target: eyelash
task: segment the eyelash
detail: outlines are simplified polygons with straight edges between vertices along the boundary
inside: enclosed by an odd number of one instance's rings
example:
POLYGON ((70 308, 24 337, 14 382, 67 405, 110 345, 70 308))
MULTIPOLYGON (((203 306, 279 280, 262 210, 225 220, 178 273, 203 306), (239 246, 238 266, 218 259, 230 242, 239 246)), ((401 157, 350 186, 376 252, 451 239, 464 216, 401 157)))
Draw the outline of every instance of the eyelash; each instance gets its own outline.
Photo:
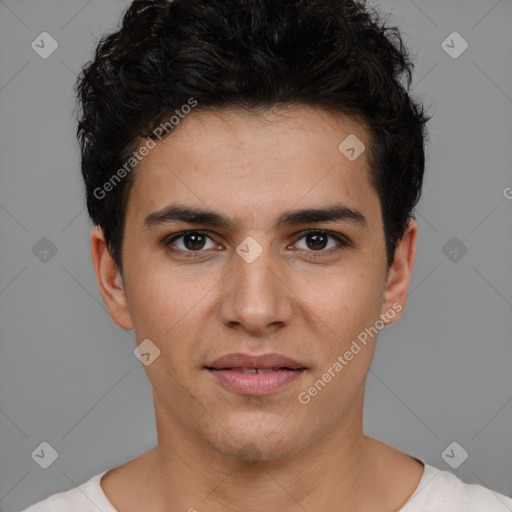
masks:
MULTIPOLYGON (((315 258, 324 255, 330 255, 333 250, 336 251, 348 247, 352 247, 353 243, 341 235, 327 230, 310 230, 302 233, 295 243, 309 235, 316 234, 326 235, 331 238, 337 241, 339 245, 337 248, 333 248, 326 250, 321 249, 317 251, 309 250, 305 252, 314 253, 307 256, 315 258)), ((171 237, 167 237, 163 242, 164 247, 173 251, 180 252, 185 257, 196 257, 195 255, 206 251, 205 250, 189 251, 191 250, 186 251, 179 249, 173 249, 171 246, 172 243, 182 238, 188 234, 199 234, 209 238, 209 239, 213 241, 209 234, 207 232, 199 230, 188 230, 172 235, 171 237)))

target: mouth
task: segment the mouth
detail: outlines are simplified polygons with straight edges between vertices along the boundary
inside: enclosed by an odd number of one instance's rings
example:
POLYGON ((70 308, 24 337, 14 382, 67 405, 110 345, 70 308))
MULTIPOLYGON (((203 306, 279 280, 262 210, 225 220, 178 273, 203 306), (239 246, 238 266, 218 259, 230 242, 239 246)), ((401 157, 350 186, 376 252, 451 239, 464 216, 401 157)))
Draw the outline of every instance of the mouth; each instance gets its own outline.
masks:
POLYGON ((237 353, 239 354, 229 354, 220 358, 204 367, 224 388, 236 393, 246 395, 266 395, 275 393, 282 390, 298 380, 307 369, 304 365, 285 356, 278 354, 266 354, 259 356, 237 353))
POLYGON ((239 368, 207 368, 208 370, 215 371, 229 371, 246 374, 264 374, 283 370, 294 371, 300 371, 306 368, 302 368, 294 369, 285 367, 265 368, 239 368))

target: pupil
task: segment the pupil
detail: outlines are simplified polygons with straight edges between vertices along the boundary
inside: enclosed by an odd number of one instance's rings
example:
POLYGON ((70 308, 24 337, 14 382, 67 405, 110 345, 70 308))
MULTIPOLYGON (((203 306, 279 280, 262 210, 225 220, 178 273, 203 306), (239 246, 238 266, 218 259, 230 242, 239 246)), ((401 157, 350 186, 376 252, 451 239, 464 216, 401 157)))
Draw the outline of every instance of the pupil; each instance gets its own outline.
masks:
MULTIPOLYGON (((199 234, 187 234, 184 238, 185 246, 190 250, 196 250, 201 249, 204 245, 204 239, 203 235, 199 234)), ((308 246, 311 249, 319 250, 325 248, 327 240, 326 236, 322 234, 311 234, 307 236, 308 246)))
POLYGON ((184 236, 184 242, 187 249, 192 250, 201 249, 204 245, 204 239, 203 235, 199 234, 188 234, 184 236), (192 243, 187 243, 190 242, 192 243))
POLYGON ((326 244, 327 237, 325 235, 321 234, 310 234, 312 235, 308 235, 307 240, 309 241, 314 240, 312 244, 308 243, 308 247, 311 249, 321 249, 325 248, 326 244))

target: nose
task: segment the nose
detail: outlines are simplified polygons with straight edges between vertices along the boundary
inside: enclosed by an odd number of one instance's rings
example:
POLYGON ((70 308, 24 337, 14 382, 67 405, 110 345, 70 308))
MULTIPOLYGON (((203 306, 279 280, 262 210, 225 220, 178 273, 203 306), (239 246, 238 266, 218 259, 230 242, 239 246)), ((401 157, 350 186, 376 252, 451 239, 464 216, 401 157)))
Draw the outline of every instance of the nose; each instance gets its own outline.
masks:
POLYGON ((222 322, 230 328, 242 330, 253 336, 262 336, 278 329, 289 323, 293 313, 292 292, 286 282, 286 278, 270 248, 265 248, 261 254, 253 261, 249 263, 237 254, 233 256, 234 260, 232 269, 222 281, 223 285, 223 290, 219 312, 222 322))

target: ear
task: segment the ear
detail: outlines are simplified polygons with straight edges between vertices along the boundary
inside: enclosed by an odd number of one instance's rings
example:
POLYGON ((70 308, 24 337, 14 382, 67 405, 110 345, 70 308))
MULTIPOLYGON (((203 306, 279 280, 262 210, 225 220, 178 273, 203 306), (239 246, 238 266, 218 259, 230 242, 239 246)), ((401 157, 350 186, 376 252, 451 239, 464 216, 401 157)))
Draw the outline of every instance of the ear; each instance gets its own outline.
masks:
POLYGON ((411 217, 409 220, 408 226, 402 238, 396 248, 393 262, 388 271, 386 284, 383 293, 384 299, 381 314, 381 319, 384 324, 390 324, 396 321, 401 315, 406 305, 409 281, 416 261, 417 222, 411 217))
POLYGON ((100 292, 114 323, 125 330, 133 329, 133 324, 129 312, 122 277, 113 258, 108 250, 103 231, 98 225, 91 231, 91 253, 95 273, 100 292))

